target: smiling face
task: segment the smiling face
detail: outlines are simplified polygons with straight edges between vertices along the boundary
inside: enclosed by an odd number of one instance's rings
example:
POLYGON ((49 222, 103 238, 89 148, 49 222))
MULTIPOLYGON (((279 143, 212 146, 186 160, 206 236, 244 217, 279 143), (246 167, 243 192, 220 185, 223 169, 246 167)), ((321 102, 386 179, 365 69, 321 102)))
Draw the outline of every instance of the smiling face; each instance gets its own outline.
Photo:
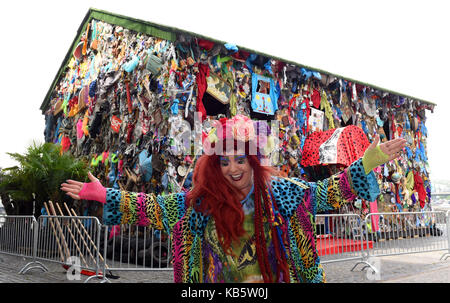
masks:
POLYGON ((253 171, 247 158, 245 155, 232 155, 230 156, 220 156, 219 160, 221 169, 223 175, 232 185, 238 189, 243 193, 244 197, 249 193, 252 187, 253 183, 253 171))

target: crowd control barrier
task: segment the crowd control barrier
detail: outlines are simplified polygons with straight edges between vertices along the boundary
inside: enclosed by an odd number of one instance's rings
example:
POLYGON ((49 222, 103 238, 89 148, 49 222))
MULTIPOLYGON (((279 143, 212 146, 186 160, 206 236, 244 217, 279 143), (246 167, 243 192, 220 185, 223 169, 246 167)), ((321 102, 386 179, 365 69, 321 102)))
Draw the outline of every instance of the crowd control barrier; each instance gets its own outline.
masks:
POLYGON ((110 270, 121 271, 126 271, 131 270, 135 271, 158 270, 173 270, 172 264, 171 245, 170 237, 163 231, 147 227, 126 225, 103 226, 104 230, 102 245, 101 254, 105 256, 105 264, 110 270))
POLYGON ((36 219, 32 216, 2 216, 0 218, 0 250, 2 253, 24 257, 33 257, 33 247, 36 225, 36 219))
POLYGON ((48 270, 45 265, 36 260, 37 230, 37 222, 34 216, 14 216, 0 215, 0 253, 31 259, 18 273, 25 273, 30 270, 37 268, 46 271, 48 270))
POLYGON ((363 260, 362 252, 370 248, 369 244, 364 239, 364 232, 361 218, 355 214, 320 214, 316 216, 315 228, 316 226, 316 248, 322 264, 345 261, 358 260, 363 260))
POLYGON ((99 253, 99 249, 101 225, 97 217, 82 217, 78 216, 64 204, 66 211, 65 216, 60 205, 51 202, 44 203, 47 213, 52 215, 42 215, 37 220, 32 216, 1 216, 0 221, 0 253, 32 259, 18 272, 23 274, 32 269, 38 268, 44 271, 49 270, 41 261, 59 263, 70 273, 77 272, 89 276, 87 283, 92 277, 104 278, 99 268, 104 268, 104 261, 99 253))
MULTIPOLYGON (((18 272, 25 273, 32 269, 49 270, 41 261, 51 262, 62 265, 69 271, 75 266, 89 276, 85 283, 96 276, 101 282, 110 282, 109 278, 114 277, 111 271, 146 271, 173 270, 172 261, 171 239, 165 232, 146 227, 127 225, 108 226, 102 225, 96 217, 78 216, 64 204, 66 210, 64 214, 58 204, 55 208, 49 201, 51 215, 40 216, 37 221, 33 216, 0 216, 0 253, 26 258, 30 261, 18 272)), ((315 226, 316 238, 316 249, 323 264, 336 262, 351 261, 356 262, 351 270, 355 270, 359 264, 364 264, 362 270, 369 268, 376 271, 369 259, 386 256, 436 251, 444 251, 441 260, 450 257, 450 211, 426 211, 420 212, 386 213, 372 213, 363 218, 355 214, 320 214, 316 216, 315 226)))
POLYGON ((55 263, 59 263, 68 269, 68 267, 75 266, 86 273, 90 272, 92 276, 97 276, 101 277, 99 270, 102 266, 99 254, 100 232, 100 223, 96 217, 46 216, 39 217, 38 222, 38 231, 36 257, 37 260, 43 260, 55 263))
POLYGON ((373 247, 370 251, 370 256, 384 256, 425 252, 438 251, 448 249, 447 217, 445 212, 428 211, 426 212, 381 213, 373 213, 366 216, 365 222, 366 226, 374 222, 379 226, 377 231, 371 233, 372 237, 368 233, 368 227, 366 234, 368 235, 366 241, 373 241, 373 247))
POLYGON ((450 258, 450 210, 448 211, 446 211, 446 224, 447 242, 447 252, 445 253, 441 256, 441 260, 446 260, 449 256, 450 258))
POLYGON ((370 248, 364 256, 362 261, 357 263, 352 269, 353 271, 360 264, 365 264, 364 269, 369 267, 376 271, 368 260, 370 258, 437 251, 446 251, 441 257, 441 259, 447 259, 450 250, 449 243, 449 212, 437 211, 425 211, 421 212, 403 212, 381 213, 372 213, 367 215, 364 221, 365 236, 365 241, 370 248))

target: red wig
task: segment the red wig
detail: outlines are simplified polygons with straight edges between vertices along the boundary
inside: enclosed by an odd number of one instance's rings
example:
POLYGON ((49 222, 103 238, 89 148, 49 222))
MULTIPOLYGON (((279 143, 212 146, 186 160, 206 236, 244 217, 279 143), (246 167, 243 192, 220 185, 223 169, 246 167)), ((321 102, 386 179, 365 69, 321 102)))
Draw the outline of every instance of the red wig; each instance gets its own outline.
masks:
MULTIPOLYGON (((193 183, 194 185, 187 198, 188 204, 194 206, 196 210, 208 215, 212 215, 214 219, 219 240, 226 252, 231 254, 230 246, 233 241, 238 241, 243 236, 245 232, 243 228, 244 213, 240 202, 243 198, 242 193, 231 184, 223 175, 220 166, 219 156, 215 154, 211 155, 203 155, 198 158, 193 175, 193 183), (202 202, 197 204, 197 199, 202 202)), ((253 170, 254 182, 260 184, 270 184, 270 178, 274 172, 271 167, 262 166, 257 156, 252 155, 248 155, 247 158, 253 170)))
MULTIPOLYGON (((198 211, 213 217, 219 241, 222 247, 227 254, 233 255, 231 248, 232 242, 237 242, 246 233, 243 227, 244 213, 240 201, 244 198, 242 193, 231 184, 223 175, 220 166, 219 156, 215 154, 211 155, 203 155, 198 158, 193 175, 193 187, 187 196, 187 203, 192 206, 198 211)), ((270 180, 272 176, 277 174, 276 170, 269 166, 262 166, 259 159, 256 155, 250 155, 246 152, 248 161, 253 171, 253 178, 255 201, 255 234, 258 262, 265 282, 273 282, 272 273, 268 260, 268 254, 265 239, 263 224, 263 216, 267 214, 272 207, 269 196, 270 184, 270 180)), ((287 264, 284 256, 281 252, 281 242, 274 226, 271 231, 272 239, 274 242, 277 261, 277 280, 282 272, 284 280, 288 281, 289 277, 287 269, 287 264)))

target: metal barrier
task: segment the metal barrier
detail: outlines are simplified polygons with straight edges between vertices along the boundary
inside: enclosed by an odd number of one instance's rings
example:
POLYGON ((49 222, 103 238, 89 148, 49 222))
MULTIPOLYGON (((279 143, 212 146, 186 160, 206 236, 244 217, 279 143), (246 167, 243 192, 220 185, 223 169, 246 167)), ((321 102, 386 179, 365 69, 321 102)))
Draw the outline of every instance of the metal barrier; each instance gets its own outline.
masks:
POLYGON ((373 247, 370 251, 370 256, 384 256, 436 251, 448 249, 447 215, 443 212, 431 211, 426 212, 383 213, 373 213, 366 216, 365 225, 369 226, 370 222, 374 221, 379 224, 379 230, 370 234, 368 233, 369 229, 367 227, 366 236, 366 241, 373 241, 373 247))
POLYGON ((362 254, 367 248, 367 244, 364 240, 364 233, 362 228, 361 219, 357 214, 333 214, 325 215, 321 214, 316 216, 316 248, 320 257, 322 264, 344 261, 357 260, 363 260, 363 256, 362 254))
POLYGON ((33 216, 1 216, 0 237, 0 250, 2 253, 24 257, 33 257, 33 247, 35 219, 33 216))
POLYGON ((26 264, 18 273, 25 273, 30 270, 37 268, 47 272, 48 270, 41 262, 36 261, 37 230, 37 223, 34 216, 14 216, 0 215, 0 253, 26 258, 30 258, 33 260, 26 264))
POLYGON ((366 246, 370 247, 364 257, 363 261, 357 263, 352 269, 353 270, 360 264, 365 264, 364 269, 370 267, 375 272, 377 271, 368 260, 369 258, 398 255, 428 252, 445 250, 449 251, 449 218, 448 214, 441 211, 426 211, 422 212, 410 212, 374 213, 368 214, 364 220, 365 238, 366 246))
POLYGON ((102 226, 96 217, 43 215, 36 220, 33 216, 1 216, 0 217, 0 253, 33 259, 18 272, 23 274, 32 269, 38 268, 44 271, 49 270, 41 261, 50 262, 60 264, 69 271, 77 270, 85 275, 90 276, 85 283, 95 277, 102 279, 102 282, 109 282, 108 278, 114 277, 110 270, 173 270, 171 262, 171 246, 170 239, 165 232, 149 228, 127 225, 115 226, 116 233, 114 237, 107 226, 102 226))
POLYGON ((105 269, 120 271, 125 271, 130 270, 135 271, 158 270, 173 270, 171 261, 172 261, 170 237, 165 232, 151 228, 138 226, 126 225, 119 225, 115 226, 103 226, 104 230, 103 244, 101 252, 105 257, 105 269))
POLYGON ((73 266, 82 271, 87 275, 92 276, 86 282, 93 277, 102 277, 100 270, 102 266, 99 253, 100 233, 100 221, 95 217, 49 216, 39 216, 37 234, 36 259, 43 260, 50 262, 59 263, 68 269, 73 266))
MULTIPOLYGON (((165 232, 150 228, 130 225, 102 226, 96 217, 77 216, 74 212, 74 216, 42 216, 37 220, 32 216, 0 216, 0 253, 33 259, 18 272, 24 273, 31 269, 38 268, 44 271, 49 271, 39 260, 61 264, 70 270, 69 265, 75 265, 90 276, 85 282, 95 277, 105 282, 109 282, 107 271, 139 271, 172 270, 171 239, 165 232)), ((337 262, 357 260, 352 271, 360 264, 365 264, 363 270, 369 267, 377 271, 368 260, 376 257, 446 250, 441 259, 450 258, 450 211, 427 211, 425 212, 381 213, 368 214, 363 220, 357 214, 343 214, 317 215, 315 224, 316 232, 316 248, 323 264, 337 262)))
POLYGON ((446 211, 446 224, 447 242, 447 252, 445 253, 441 256, 441 260, 447 260, 448 257, 450 257, 450 210, 446 211))

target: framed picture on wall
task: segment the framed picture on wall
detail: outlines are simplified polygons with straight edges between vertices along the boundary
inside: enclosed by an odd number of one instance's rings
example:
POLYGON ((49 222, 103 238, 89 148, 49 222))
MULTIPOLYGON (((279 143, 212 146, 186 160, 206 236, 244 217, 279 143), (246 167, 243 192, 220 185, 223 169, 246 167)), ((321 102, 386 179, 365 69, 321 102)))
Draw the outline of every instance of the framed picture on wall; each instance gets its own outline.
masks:
POLYGON ((225 81, 216 74, 215 74, 211 72, 209 77, 207 77, 207 84, 208 86, 206 92, 208 93, 217 100, 224 104, 228 104, 229 102, 230 97, 231 93, 231 86, 225 81))

